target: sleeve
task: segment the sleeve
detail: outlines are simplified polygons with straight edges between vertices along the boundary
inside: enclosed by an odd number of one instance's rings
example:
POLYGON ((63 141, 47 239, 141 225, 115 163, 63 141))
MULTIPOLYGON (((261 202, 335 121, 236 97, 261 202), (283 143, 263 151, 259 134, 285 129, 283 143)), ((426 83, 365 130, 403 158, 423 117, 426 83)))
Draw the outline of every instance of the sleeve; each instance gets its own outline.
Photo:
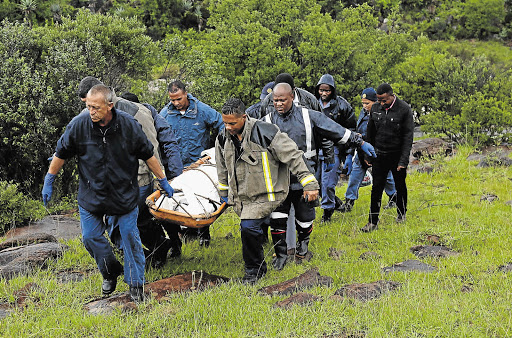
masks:
POLYGON ((161 115, 153 114, 155 128, 157 132, 157 139, 161 149, 162 161, 166 170, 166 174, 168 178, 173 178, 179 175, 183 172, 183 165, 179 148, 174 132, 166 120, 161 115))
POLYGON ((76 141, 75 132, 76 134, 76 127, 72 120, 67 126, 65 131, 61 137, 59 138, 55 152, 55 156, 61 159, 65 160, 70 158, 76 154, 76 149, 77 149, 75 141, 76 141))
POLYGON ((214 109, 210 107, 205 105, 207 108, 207 119, 206 121, 208 126, 214 129, 216 133, 220 133, 224 128, 224 124, 222 119, 222 115, 214 109))
POLYGON ((216 165, 218 177, 218 186, 219 192, 221 197, 227 197, 229 188, 228 181, 228 172, 224 156, 224 149, 225 141, 226 140, 222 141, 222 134, 218 134, 220 135, 216 138, 215 147, 216 165))
POLYGON ((412 146, 414 134, 414 124, 412 111, 410 107, 405 103, 403 104, 407 105, 407 110, 405 115, 403 124, 404 128, 402 138, 402 151, 400 159, 398 164, 402 166, 407 167, 408 166, 410 153, 412 146))
POLYGON ((305 191, 318 190, 320 187, 315 177, 308 168, 302 151, 298 150, 296 143, 284 133, 278 131, 271 143, 268 149, 277 160, 285 164, 287 164, 291 173, 296 176, 303 187, 305 191))
POLYGON ((154 155, 153 151, 154 149, 153 145, 149 140, 145 133, 143 131, 141 124, 136 120, 132 118, 131 123, 132 132, 133 138, 132 138, 136 156, 140 159, 144 161, 148 160, 150 158, 154 155))

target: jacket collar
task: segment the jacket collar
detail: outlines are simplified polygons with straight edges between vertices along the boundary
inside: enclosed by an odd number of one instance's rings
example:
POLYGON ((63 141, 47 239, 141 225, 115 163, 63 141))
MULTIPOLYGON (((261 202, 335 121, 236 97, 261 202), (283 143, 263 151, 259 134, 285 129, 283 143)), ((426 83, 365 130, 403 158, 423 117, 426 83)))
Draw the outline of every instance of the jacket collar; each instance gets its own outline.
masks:
MULTIPOLYGON (((189 105, 184 115, 184 116, 194 118, 197 116, 198 110, 198 99, 194 97, 189 93, 187 93, 187 97, 189 102, 189 105)), ((173 102, 169 102, 168 107, 168 113, 170 114, 177 115, 181 115, 181 114, 175 107, 172 103, 173 102)))

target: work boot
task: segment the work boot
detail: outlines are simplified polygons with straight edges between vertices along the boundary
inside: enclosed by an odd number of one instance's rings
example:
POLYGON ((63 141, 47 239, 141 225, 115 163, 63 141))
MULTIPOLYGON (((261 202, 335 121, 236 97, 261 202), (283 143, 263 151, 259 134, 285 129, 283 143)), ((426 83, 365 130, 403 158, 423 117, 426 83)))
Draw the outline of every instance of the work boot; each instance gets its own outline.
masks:
POLYGON ((343 204, 342 200, 337 196, 335 196, 335 205, 334 210, 336 211, 340 211, 343 204))
POLYGON ((133 302, 138 303, 143 302, 145 297, 144 296, 144 291, 142 286, 130 286, 129 291, 130 296, 133 302))
POLYGON ((273 259, 272 263, 275 270, 279 271, 283 269, 287 261, 288 256, 288 252, 286 240, 286 232, 278 234, 272 234, 272 239, 274 244, 275 252, 275 256, 273 259))
POLYGON ((368 222, 364 227, 360 229, 363 232, 367 232, 365 233, 371 232, 375 230, 377 230, 378 226, 379 225, 368 222))
POLYGON ((346 198, 344 203, 341 206, 339 211, 342 212, 348 212, 352 211, 355 200, 350 199, 346 198))
POLYGON ((303 259, 309 260, 312 258, 312 254, 309 250, 308 247, 310 239, 310 232, 306 233, 303 233, 299 232, 298 235, 298 239, 296 245, 296 251, 295 253, 296 263, 300 263, 303 259))
POLYGON ((396 193, 390 196, 389 195, 389 200, 386 206, 382 207, 385 209, 389 209, 398 207, 397 206, 397 195, 396 193))
POLYGON ((257 274, 247 273, 246 271, 246 273, 242 279, 241 278, 241 283, 244 284, 253 285, 257 283, 258 281, 259 280, 264 277, 265 274, 257 274))
POLYGON ((323 213, 321 221, 322 223, 326 223, 331 222, 331 218, 334 212, 334 209, 323 209, 323 213))
POLYGON ((117 263, 112 270, 117 271, 117 272, 109 274, 108 276, 104 275, 103 279, 102 288, 102 294, 104 295, 108 295, 112 294, 115 290, 117 285, 117 280, 118 276, 123 274, 123 269, 122 265, 118 262, 117 263))
POLYGON ((248 280, 252 280, 251 276, 255 276, 256 280, 257 280, 264 276, 267 271, 267 266, 265 260, 264 252, 263 248, 264 236, 262 233, 258 233, 250 230, 246 230, 242 229, 241 233, 242 247, 242 252, 244 261, 246 278, 248 280))
POLYGON ((209 247, 210 245, 211 238, 209 228, 209 226, 205 226, 205 227, 199 229, 198 232, 199 240, 199 244, 200 246, 209 247))

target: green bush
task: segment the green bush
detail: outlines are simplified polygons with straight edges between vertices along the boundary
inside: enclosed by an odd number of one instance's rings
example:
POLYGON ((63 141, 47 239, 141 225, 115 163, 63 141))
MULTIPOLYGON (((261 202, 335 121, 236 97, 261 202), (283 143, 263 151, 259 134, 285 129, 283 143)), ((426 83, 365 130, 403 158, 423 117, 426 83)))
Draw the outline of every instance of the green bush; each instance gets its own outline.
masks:
POLYGON ((46 212, 41 202, 30 199, 18 189, 18 185, 14 183, 4 181, 0 181, 0 234, 2 234, 13 228, 27 224, 28 222, 42 218, 46 212))

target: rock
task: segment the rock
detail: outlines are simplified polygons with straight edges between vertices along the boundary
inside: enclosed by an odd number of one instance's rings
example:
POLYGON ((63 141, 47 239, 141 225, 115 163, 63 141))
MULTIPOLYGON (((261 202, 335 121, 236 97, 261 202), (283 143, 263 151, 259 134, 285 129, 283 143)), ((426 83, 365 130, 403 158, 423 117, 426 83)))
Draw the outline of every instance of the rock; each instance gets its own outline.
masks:
POLYGON ((53 235, 42 233, 36 233, 32 234, 26 234, 14 237, 5 241, 0 244, 0 251, 5 250, 3 249, 9 248, 27 245, 41 243, 53 242, 57 242, 57 239, 53 235))
POLYGON ((431 272, 436 270, 436 268, 420 261, 414 260, 406 260, 406 261, 394 264, 394 266, 382 268, 383 272, 387 273, 399 271, 402 272, 414 271, 425 272, 431 272))
POLYGON ((424 173, 431 174, 434 170, 434 168, 428 165, 423 165, 425 166, 419 166, 417 170, 418 173, 424 173))
POLYGON ((57 278, 59 282, 64 284, 72 282, 80 282, 85 279, 86 274, 85 272, 79 271, 61 271, 57 273, 57 278))
POLYGON ((68 247, 59 243, 50 242, 48 243, 41 243, 30 245, 5 249, 0 252, 0 277, 8 279, 12 278, 17 275, 27 273, 36 268, 45 267, 48 259, 55 259, 61 256, 68 247))
POLYGON ((20 309, 25 307, 27 299, 29 299, 33 302, 38 302, 41 300, 37 297, 30 297, 31 291, 36 290, 41 288, 37 284, 33 283, 28 283, 23 287, 19 290, 15 291, 13 295, 15 299, 14 303, 9 303, 5 302, 0 304, 0 319, 4 318, 11 314, 16 308, 20 309))
MULTIPOLYGON (((166 301, 168 293, 177 293, 193 291, 199 291, 222 284, 230 280, 228 278, 209 274, 202 271, 193 271, 187 273, 156 281, 148 284, 144 286, 144 292, 146 297, 150 296, 159 301, 166 301)), ((107 298, 98 299, 85 304, 84 308, 91 314, 108 314, 119 308, 122 312, 137 310, 137 305, 131 301, 128 291, 120 294, 116 294, 107 298)))
POLYGON ((425 234, 424 237, 424 241, 428 243, 430 243, 434 245, 439 245, 440 243, 440 237, 438 235, 432 234, 425 234))
POLYGON ((81 236, 80 222, 76 219, 71 217, 58 215, 46 216, 41 220, 23 227, 16 228, 9 230, 6 234, 6 238, 14 238, 22 236, 29 235, 36 233, 43 233, 52 235, 56 238, 66 240, 81 236))
POLYGON ((319 274, 317 269, 310 269, 301 275, 297 277, 291 279, 277 284, 268 286, 260 289, 259 292, 270 295, 287 295, 306 288, 320 285, 329 286, 332 284, 333 278, 326 276, 322 276, 319 274))
POLYGON ((502 265, 498 267, 498 270, 502 272, 508 272, 512 271, 512 263, 509 263, 502 265))
POLYGON ((322 299, 321 297, 306 293, 301 292, 293 295, 286 299, 278 302, 274 305, 277 307, 286 309, 291 307, 294 304, 302 305, 311 304, 315 301, 319 301, 322 299))
POLYGON ((485 194, 481 196, 480 201, 481 202, 487 202, 491 203, 499 199, 497 195, 491 194, 485 194))
POLYGON ((233 239, 234 237, 232 233, 230 232, 229 232, 225 235, 225 239, 228 240, 233 239))
POLYGON ((505 205, 512 206, 512 200, 508 200, 510 201, 506 201, 505 204, 505 205))
POLYGON ((458 255, 458 253, 449 248, 445 246, 437 246, 427 245, 425 246, 420 245, 409 248, 413 254, 419 258, 430 257, 437 258, 441 258, 458 255))
POLYGON ((377 298, 386 293, 398 289, 402 284, 398 282, 381 280, 380 281, 369 283, 361 283, 349 284, 342 287, 335 292, 335 296, 341 296, 340 300, 346 298, 350 298, 359 300, 364 302, 373 299, 377 298))
POLYGON ((417 159, 424 157, 428 157, 430 158, 435 155, 441 154, 445 156, 452 154, 453 150, 453 146, 447 142, 439 138, 426 138, 418 141, 414 141, 411 150, 411 156, 417 159))
POLYGON ((370 251, 369 251, 362 253, 359 257, 360 259, 365 260, 371 260, 380 259, 381 257, 378 253, 370 251))

